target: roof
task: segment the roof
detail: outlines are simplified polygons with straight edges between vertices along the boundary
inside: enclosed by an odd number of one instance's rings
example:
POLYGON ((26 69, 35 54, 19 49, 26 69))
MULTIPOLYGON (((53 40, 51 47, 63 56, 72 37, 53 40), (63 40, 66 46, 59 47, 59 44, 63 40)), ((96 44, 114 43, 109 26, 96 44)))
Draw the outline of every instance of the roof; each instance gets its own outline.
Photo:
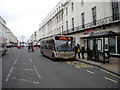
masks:
POLYGON ((100 32, 92 33, 89 37, 88 35, 88 39, 90 37, 104 37, 113 36, 117 35, 117 33, 112 31, 102 31, 100 32))

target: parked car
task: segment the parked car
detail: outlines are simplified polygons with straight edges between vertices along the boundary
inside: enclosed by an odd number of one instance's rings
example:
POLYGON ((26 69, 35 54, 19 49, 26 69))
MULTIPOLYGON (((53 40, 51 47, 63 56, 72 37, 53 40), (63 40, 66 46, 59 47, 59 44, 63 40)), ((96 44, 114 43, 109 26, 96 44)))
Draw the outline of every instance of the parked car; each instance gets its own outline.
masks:
POLYGON ((16 47, 19 49, 20 49, 23 47, 21 46, 16 47))

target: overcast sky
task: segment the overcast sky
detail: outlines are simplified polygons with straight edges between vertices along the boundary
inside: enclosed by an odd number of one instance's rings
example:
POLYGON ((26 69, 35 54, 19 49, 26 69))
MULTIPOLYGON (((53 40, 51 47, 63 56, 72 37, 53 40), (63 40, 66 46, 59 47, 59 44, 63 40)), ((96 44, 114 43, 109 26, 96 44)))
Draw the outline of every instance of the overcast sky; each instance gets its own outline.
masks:
POLYGON ((39 30, 39 25, 51 11, 59 2, 61 0, 0 0, 0 16, 2 16, 2 18, 6 21, 6 25, 14 34, 15 35, 17 36, 18 40, 22 41, 21 40, 21 36, 25 36, 26 41, 34 32, 35 31, 39 30))

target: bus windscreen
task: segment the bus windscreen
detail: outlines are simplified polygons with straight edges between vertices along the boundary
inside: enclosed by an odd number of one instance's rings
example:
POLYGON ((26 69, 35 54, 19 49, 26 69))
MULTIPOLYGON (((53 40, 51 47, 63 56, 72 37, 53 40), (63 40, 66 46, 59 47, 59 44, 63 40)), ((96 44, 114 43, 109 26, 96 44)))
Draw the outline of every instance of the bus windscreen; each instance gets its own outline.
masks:
POLYGON ((58 52, 59 51, 74 51, 74 45, 73 41, 65 40, 56 40, 56 44, 58 52))

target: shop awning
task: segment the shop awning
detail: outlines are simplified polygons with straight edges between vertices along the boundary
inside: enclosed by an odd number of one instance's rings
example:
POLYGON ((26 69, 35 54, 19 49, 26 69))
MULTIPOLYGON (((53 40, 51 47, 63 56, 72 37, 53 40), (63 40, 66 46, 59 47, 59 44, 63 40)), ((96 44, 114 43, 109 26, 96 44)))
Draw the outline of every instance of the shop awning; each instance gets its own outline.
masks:
POLYGON ((111 31, 102 31, 100 32, 93 33, 87 38, 94 37, 103 37, 116 36, 117 34, 118 33, 111 31))

